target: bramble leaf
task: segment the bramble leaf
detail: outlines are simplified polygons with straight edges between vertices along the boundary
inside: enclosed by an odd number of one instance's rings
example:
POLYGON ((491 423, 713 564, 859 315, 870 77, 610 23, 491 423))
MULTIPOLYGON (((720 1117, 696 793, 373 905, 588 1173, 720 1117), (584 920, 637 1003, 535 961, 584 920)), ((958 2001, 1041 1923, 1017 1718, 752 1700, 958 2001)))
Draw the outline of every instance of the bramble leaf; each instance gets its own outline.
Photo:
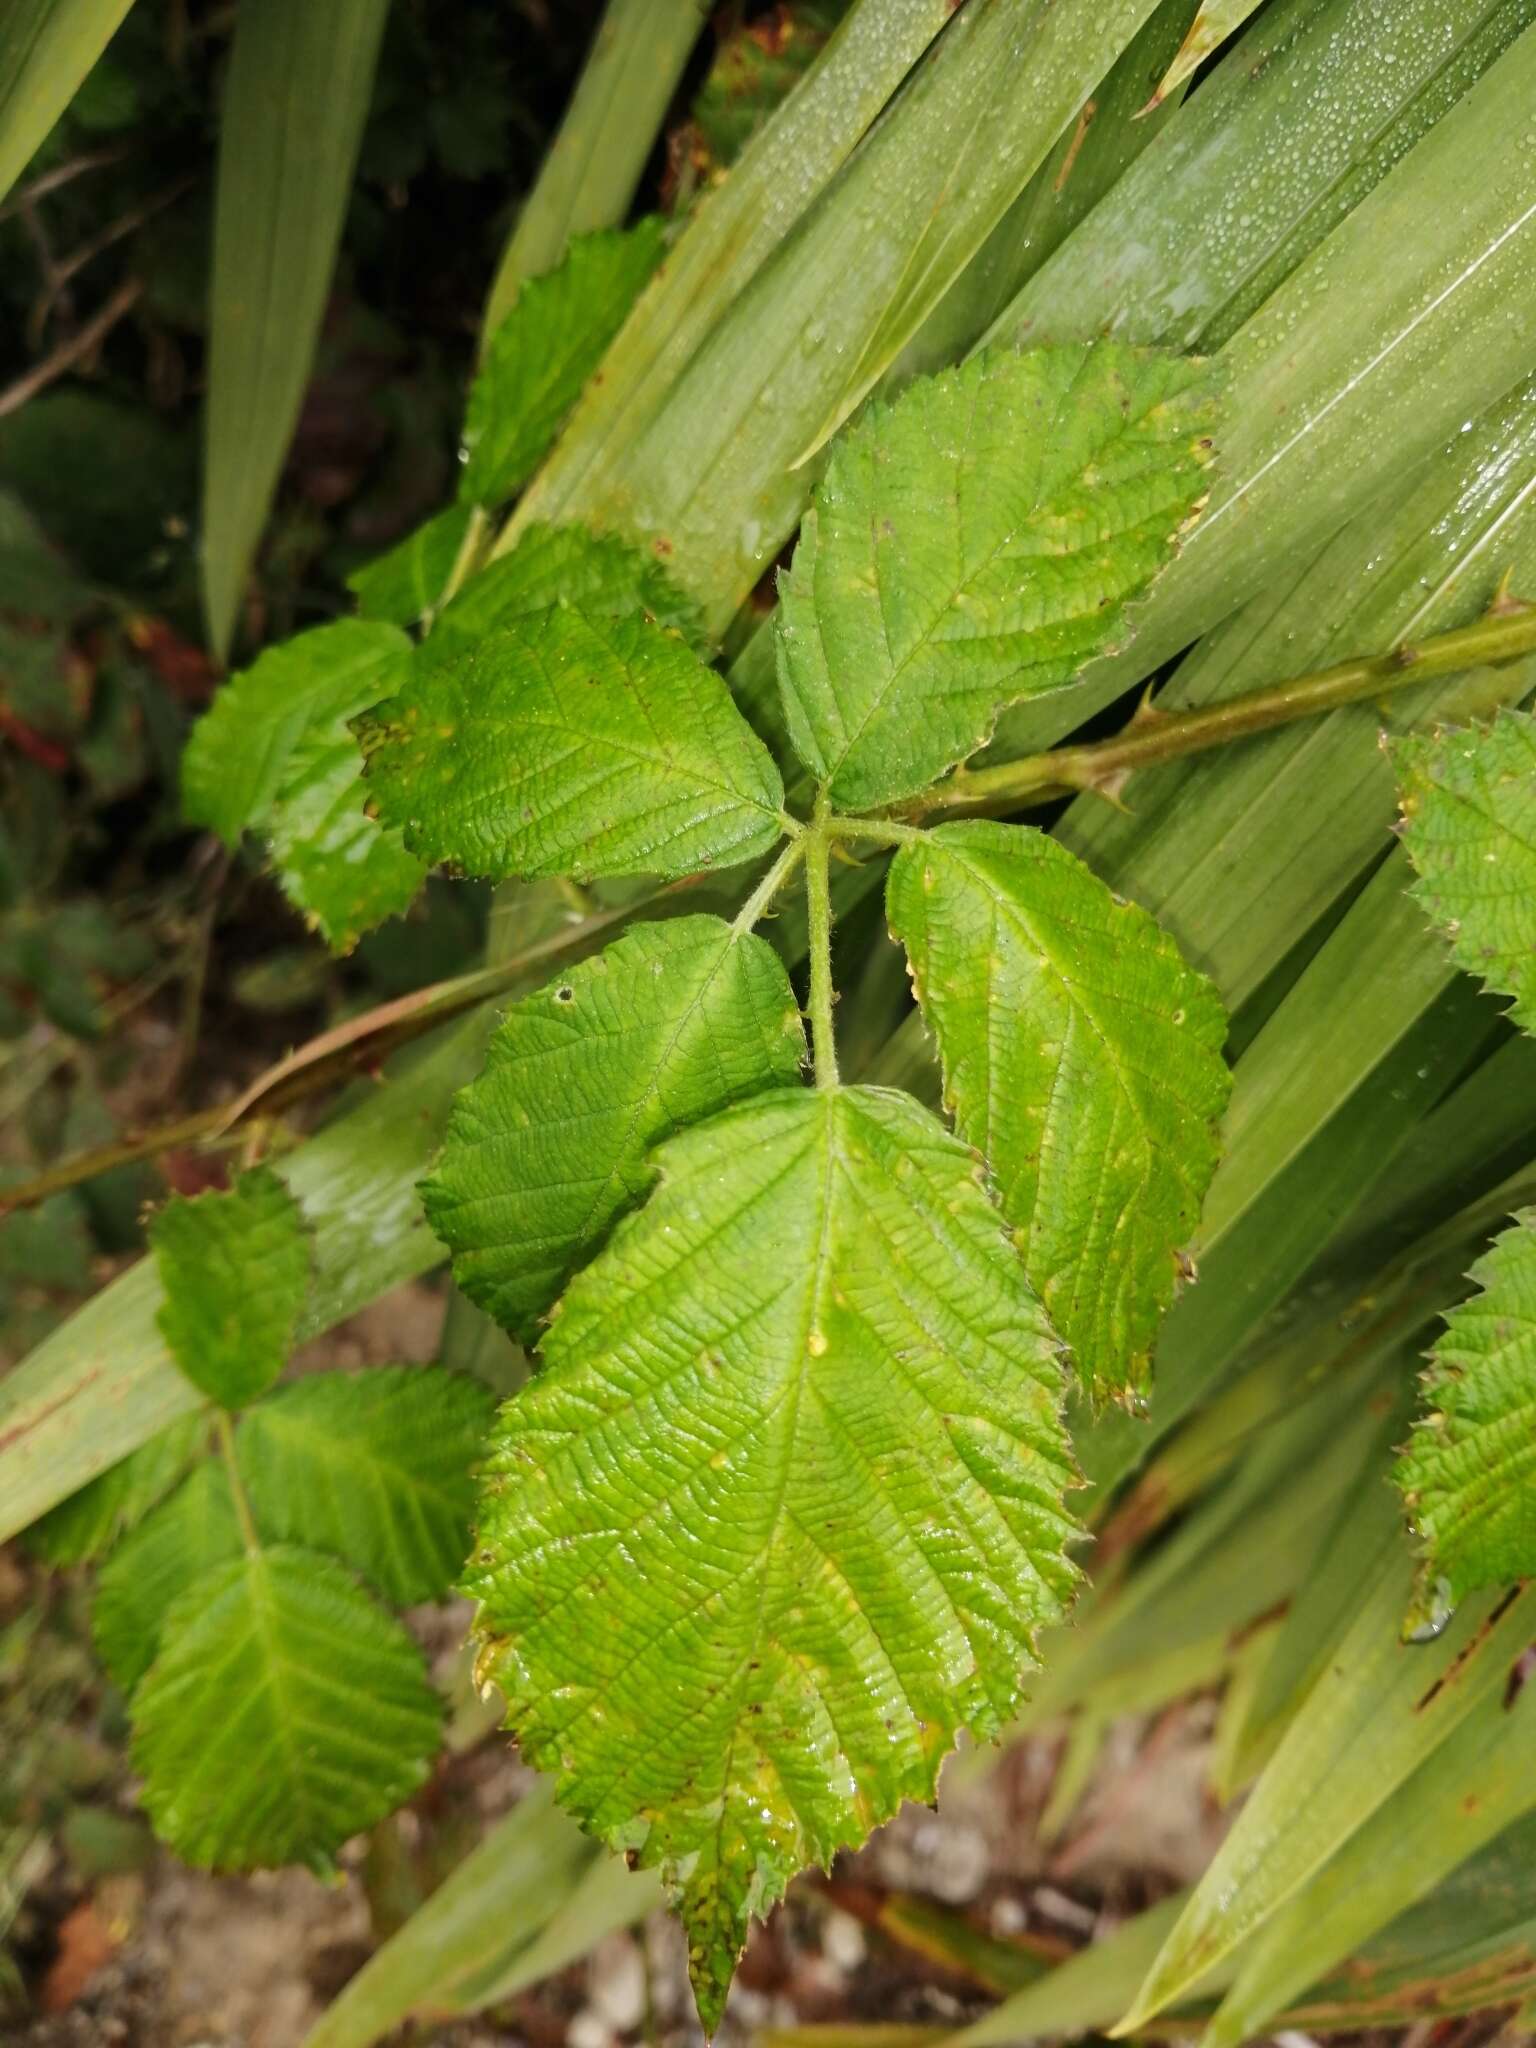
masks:
POLYGON ((416 1367, 378 1367, 353 1375, 330 1373, 307 1377, 278 1389, 241 1419, 236 1450, 252 1511, 263 1536, 336 1555, 357 1570, 394 1605, 406 1605, 443 1596, 459 1573, 468 1549, 474 1494, 473 1472, 491 1419, 493 1400, 488 1387, 459 1373, 416 1367))
POLYGON ((248 828, 269 839, 284 892, 336 948, 345 950, 370 926, 409 907, 424 877, 424 866, 406 849, 399 833, 381 827, 365 813, 361 755, 347 721, 399 687, 409 671, 412 643, 393 625, 358 619, 317 628, 263 654, 255 664, 225 685, 191 736, 183 762, 183 802, 187 816, 235 845, 248 828))
POLYGON ((207 1428, 206 1414, 196 1413, 177 1420, 61 1502, 30 1527, 27 1540, 50 1566, 63 1567, 93 1561, 106 1555, 126 1531, 136 1527, 181 1479, 199 1453, 207 1428))
POLYGON ((1214 402, 1205 365, 1101 342, 1017 352, 992 348, 957 368, 917 382, 891 404, 874 404, 835 448, 780 590, 778 661, 786 714, 796 750, 843 809, 865 809, 915 793, 987 741, 999 711, 1016 699, 1064 686, 1091 658, 1125 637, 1126 609, 1166 563, 1204 500, 1214 402))
POLYGON ((470 874, 491 877, 675 875, 746 861, 767 851, 781 833, 782 785, 771 757, 738 712, 723 680, 678 639, 643 619, 604 620, 558 606, 516 621, 452 659, 421 663, 397 695, 357 722, 374 801, 386 823, 403 827, 407 846, 430 862, 451 862, 470 874))
POLYGON ((423 522, 393 548, 353 573, 347 580, 363 619, 387 621, 401 627, 411 626, 438 603, 447 584, 472 517, 472 505, 454 504, 423 522))
POLYGON ((1423 1382, 1428 1412, 1420 1418, 1395 1474, 1423 1546, 1426 1577, 1445 1581, 1445 1596, 1453 1605, 1477 1589, 1536 1576, 1536 1209, 1526 1209, 1471 1270, 1481 1291, 1448 1313, 1423 1382))
POLYGON ((1412 892, 1448 939, 1456 962, 1496 992, 1514 997, 1510 1017, 1524 1029, 1536 1033, 1536 716, 1506 707, 1487 731, 1448 730, 1398 739, 1392 751, 1400 780, 1404 846, 1419 878, 1412 892))
POLYGON ((198 1867, 241 1869, 303 1861, 323 1869, 346 1838, 392 1811, 424 1782, 439 1740, 442 1704, 427 1680, 421 1651, 401 1624, 373 1601, 338 1563, 309 1551, 281 1547, 251 1552, 200 1577, 164 1616, 160 1653, 134 1695, 132 1761, 145 1780, 143 1798, 158 1833, 184 1860, 198 1867))
POLYGON ((228 1189, 188 1198, 174 1196, 150 1223, 149 1234, 166 1297, 157 1320, 180 1369, 210 1398, 234 1409, 256 1398, 279 1376, 292 1346, 309 1284, 310 1252, 301 1212, 281 1178, 269 1168, 259 1167, 240 1176, 228 1189))
POLYGON ((92 1634, 98 1653, 117 1684, 131 1692, 156 1658, 164 1617, 176 1600, 207 1572, 238 1557, 244 1547, 226 1470, 218 1460, 206 1459, 115 1550, 98 1575, 92 1609, 92 1634))
POLYGON ((531 475, 661 258, 665 223, 650 216, 626 230, 607 230, 573 237, 564 260, 553 270, 523 283, 511 311, 493 333, 468 400, 464 434, 466 460, 459 487, 462 501, 492 506, 514 495, 531 475))
POLYGON ((421 1188, 428 1221, 454 1254, 454 1275, 469 1297, 530 1345, 546 1310, 621 1213, 654 1178, 646 1156, 657 1141, 745 1096, 795 1081, 804 1053, 803 1028, 794 995, 778 956, 764 941, 712 917, 695 916, 635 927, 607 949, 513 1006, 489 1044, 484 1073, 456 1098, 438 1167, 421 1188))
POLYGON ((567 1290, 545 1343, 543 1371, 505 1408, 489 1461, 469 1589, 480 1598, 481 1672, 501 1685, 525 1758, 558 1773, 558 1797, 591 1831, 662 1872, 680 1895, 700 2016, 712 2032, 752 1916, 766 1913, 796 1871, 864 1838, 906 1798, 931 1798, 940 1761, 962 1726, 992 1736, 1015 1708, 1037 1628, 1059 1617, 1075 1581, 1063 1493, 1073 1482, 1055 1341, 963 1145, 907 1096, 874 1089, 791 1090, 763 1095, 669 1140, 656 1155, 660 1184, 567 1290))
POLYGON ((593 619, 620 619, 643 613, 660 625, 677 630, 701 655, 709 650, 698 608, 675 584, 655 558, 617 536, 595 534, 580 525, 531 524, 511 552, 488 563, 444 606, 417 660, 435 661, 447 653, 454 655, 497 630, 559 602, 593 619))
POLYGON ((1229 1093, 1229 1075, 1221 1054, 1227 1019, 1211 984, 1184 963, 1173 940, 1140 908, 1120 900, 1060 843, 1031 828, 978 821, 946 825, 903 847, 892 864, 886 895, 891 928, 907 949, 918 999, 940 1047, 947 1099, 962 1135, 986 1155, 1030 1278, 1089 1386, 1099 1393, 1143 1388, 1156 1324, 1175 1290, 1178 1251, 1193 1231, 1218 1155, 1216 1127, 1229 1093))

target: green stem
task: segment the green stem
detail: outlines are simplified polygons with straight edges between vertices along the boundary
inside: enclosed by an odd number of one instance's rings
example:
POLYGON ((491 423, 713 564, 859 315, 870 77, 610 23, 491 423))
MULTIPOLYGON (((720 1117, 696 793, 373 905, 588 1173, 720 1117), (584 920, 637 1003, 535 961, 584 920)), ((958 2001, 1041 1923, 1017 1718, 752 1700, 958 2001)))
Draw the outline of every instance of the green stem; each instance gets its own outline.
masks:
POLYGON ((215 1411, 215 1431, 221 1456, 227 1472, 236 1514, 246 1552, 251 1556, 260 1552, 261 1542, 243 1485, 236 1454, 233 1427, 228 1412, 221 1408, 215 1411))
POLYGON ((1474 668, 1502 664, 1536 651, 1536 606, 1504 597, 1479 622, 1379 656, 1354 660, 1197 710, 1166 713, 1144 706, 1123 733, 1107 741, 1060 748, 975 772, 958 771, 947 783, 902 807, 906 817, 924 817, 951 811, 1010 810, 1092 789, 1116 795, 1129 776, 1149 766, 1213 748, 1410 685, 1474 668))
POLYGON ((829 838, 835 840, 853 839, 870 841, 881 845, 896 846, 920 840, 925 836, 920 827, 901 823, 889 818, 848 816, 829 816, 824 820, 823 829, 829 838))
POLYGON ((810 1014, 816 1086, 820 1089, 832 1089, 839 1084, 833 1016, 834 995, 831 964, 830 839, 825 796, 817 801, 815 821, 800 843, 805 849, 808 921, 810 1014))
POLYGON ((753 929, 766 913, 777 894, 807 851, 809 836, 796 824, 795 834, 782 849, 757 886, 745 901, 732 923, 733 934, 740 935, 753 929))
POLYGON ((463 585, 480 567, 493 535, 490 515, 485 508, 477 505, 473 510, 444 587, 435 604, 423 617, 423 629, 429 631, 438 612, 445 608, 463 585))

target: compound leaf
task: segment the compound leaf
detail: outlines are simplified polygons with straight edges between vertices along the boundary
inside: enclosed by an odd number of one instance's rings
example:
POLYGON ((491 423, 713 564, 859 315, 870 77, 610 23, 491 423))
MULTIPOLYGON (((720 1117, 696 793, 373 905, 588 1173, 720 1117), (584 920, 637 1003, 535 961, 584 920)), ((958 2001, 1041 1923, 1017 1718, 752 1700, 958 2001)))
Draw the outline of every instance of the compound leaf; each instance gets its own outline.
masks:
POLYGON ((226 1407, 239 1407, 258 1397, 281 1373, 294 1339, 310 1280, 310 1251, 301 1212, 281 1178, 269 1168, 259 1167, 240 1176, 229 1188, 188 1199, 174 1195, 153 1220, 148 1231, 166 1298, 158 1324, 179 1366, 200 1390, 226 1407))
POLYGON ((1038 1626, 1059 1616, 1075 1579, 1063 1493, 1073 1482, 1055 1340, 963 1146, 907 1096, 855 1088, 773 1091, 679 1134, 658 1150, 659 1187, 568 1289, 544 1345, 544 1369, 504 1411, 490 1457, 469 1589, 481 1599, 482 1670, 502 1687, 525 1757, 558 1773, 558 1797, 588 1829, 662 1872, 681 1900, 701 2018, 712 2032, 752 1915, 766 1913, 795 1871, 863 1838, 906 1798, 931 1798, 940 1761, 963 1725, 992 1736, 1013 1711, 1038 1626))
POLYGON ((455 1101, 439 1166, 421 1190, 428 1219, 454 1255, 454 1276, 469 1296, 528 1344, 536 1340, 541 1317, 620 1214, 653 1180, 645 1156, 659 1140, 749 1094, 794 1082, 805 1051, 800 1014, 784 968, 770 945, 713 917, 697 916, 637 926, 611 946, 512 1007, 489 1045, 485 1070, 455 1101))
POLYGON ((286 1546, 247 1553, 196 1580, 164 1617, 161 1651, 133 1698, 133 1764, 145 1779, 143 1799, 161 1837, 186 1861, 200 1867, 243 1869, 302 1860, 322 1869, 346 1838, 392 1811, 423 1783, 438 1745, 442 1707, 426 1676, 421 1651, 400 1623, 374 1602, 338 1563, 314 1553, 286 1546))
POLYGON ((157 1656, 163 1620, 173 1603, 207 1572, 240 1556, 243 1544, 227 1473, 219 1461, 207 1458, 116 1549, 98 1575, 92 1610, 92 1631, 97 1651, 110 1674, 125 1691, 132 1691, 157 1656))
POLYGON ((1405 848, 1419 878, 1413 893, 1448 938, 1455 961, 1495 991, 1514 997, 1510 1016, 1527 1031, 1536 1031, 1536 717, 1506 708, 1485 733, 1451 730, 1399 739, 1393 751, 1400 779, 1405 848))
POLYGON ((863 809, 913 794, 984 743, 1007 703, 1069 683, 1090 658, 1124 637, 1126 608, 1169 560, 1203 500, 1214 403, 1204 365, 1103 342, 1018 352, 996 348, 913 386, 891 405, 875 404, 835 449, 780 591, 779 672, 794 747, 843 808, 863 809))
POLYGON ((388 552, 363 566, 347 579, 363 619, 387 621, 401 627, 411 626, 438 603, 449 579, 473 515, 473 506, 456 503, 426 520, 388 552))
POLYGON ((468 401, 464 434, 466 459, 459 489, 462 501, 492 506, 514 495, 529 478, 661 258, 665 223, 651 216, 626 230, 609 230, 573 237, 564 260, 553 270, 524 284, 511 311, 492 334, 468 401))
POLYGON ((676 630, 702 654, 709 650, 697 605, 681 592, 656 559, 618 536, 595 534, 579 525, 530 524, 514 548, 476 573, 444 608, 424 646, 423 660, 456 653, 503 627, 560 602, 594 619, 619 619, 642 613, 661 625, 676 630))
POLYGON ((490 1422, 493 1400, 488 1387, 459 1373, 415 1367, 379 1367, 354 1375, 321 1374, 279 1388, 242 1419, 237 1436, 238 1459, 255 1519, 264 1536, 333 1554, 358 1570, 394 1605, 407 1605, 443 1596, 459 1572, 468 1548, 474 1493, 472 1473, 490 1422))
POLYGON ((1433 1348, 1424 1390, 1429 1411, 1418 1423, 1395 1473, 1423 1545, 1426 1576, 1445 1580, 1445 1597, 1453 1604, 1477 1589, 1536 1576, 1536 1208, 1523 1211, 1471 1270, 1481 1291, 1447 1314, 1445 1330, 1433 1348))
POLYGON ((771 757, 737 710, 722 679, 677 638, 643 619, 604 620, 558 606, 518 620, 452 658, 420 663, 400 693, 357 722, 375 804, 386 823, 403 827, 407 845, 429 862, 451 862, 470 874, 492 877, 675 875, 746 861, 768 850, 781 833, 782 785, 771 757))
POLYGON ((347 721, 400 686, 409 671, 412 644, 395 625, 369 620, 345 620, 307 632, 269 651, 224 687, 188 742, 183 765, 183 806, 190 821, 212 828, 231 846, 250 828, 269 839, 284 892, 336 948, 347 948, 368 926, 407 908, 426 872, 397 832, 382 827, 365 814, 361 755, 347 721))
POLYGON ((1122 901, 1058 842, 1031 828, 977 821, 946 825, 903 847, 892 864, 886 901, 892 929, 908 950, 915 989, 942 1056, 947 1100, 962 1135, 986 1155, 1031 1280, 1088 1384, 1098 1392, 1144 1387, 1155 1327, 1176 1286, 1179 1249, 1192 1234, 1217 1158, 1216 1127, 1230 1088, 1221 1050, 1227 1021, 1213 987, 1184 963, 1173 940, 1140 908, 1122 901))
POLYGON ((46 1563, 60 1568, 93 1561, 106 1555, 126 1531, 135 1527, 177 1485, 201 1450, 207 1427, 206 1415, 197 1412, 177 1420, 64 1500, 30 1527, 29 1541, 46 1563))

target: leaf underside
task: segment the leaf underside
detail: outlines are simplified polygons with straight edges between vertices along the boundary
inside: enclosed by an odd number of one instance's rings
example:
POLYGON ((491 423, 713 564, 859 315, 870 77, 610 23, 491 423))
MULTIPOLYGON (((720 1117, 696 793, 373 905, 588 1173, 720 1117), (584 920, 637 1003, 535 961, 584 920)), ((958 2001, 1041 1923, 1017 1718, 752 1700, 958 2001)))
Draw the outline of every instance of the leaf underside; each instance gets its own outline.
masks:
POLYGON ((1000 711, 1013 700, 1065 685, 1092 657, 1125 638, 1126 608, 1168 561, 1204 499, 1214 403, 1205 365, 1102 342, 1017 352, 997 348, 912 387, 891 405, 874 405, 835 449, 780 591, 778 672, 795 749, 842 808, 860 810, 913 794, 984 744, 1000 711))
POLYGON ((1450 730, 1401 738, 1392 751, 1400 779, 1405 848, 1418 876, 1413 893, 1448 939, 1456 962, 1497 992, 1514 998, 1510 1016, 1527 1031, 1536 1031, 1536 716, 1506 708, 1486 732, 1450 730))
POLYGON ((401 693, 358 722, 373 799, 386 823, 403 826, 407 844, 425 859, 486 877, 675 875, 742 862, 767 852, 780 835, 781 783, 771 757, 737 710, 722 679, 677 638, 644 619, 603 620, 558 606, 516 621, 455 658, 420 665, 401 693))
POLYGON ((310 1249, 300 1210, 281 1178, 269 1168, 259 1167, 240 1176, 228 1189, 188 1199, 174 1195, 150 1224, 149 1236, 167 1299, 159 1313, 159 1326, 179 1366, 200 1390, 227 1407, 241 1407, 261 1394, 284 1369, 310 1282, 310 1249))
POLYGON ((466 459, 459 490, 463 501, 492 506, 515 494, 528 479, 620 327, 662 254, 664 222, 653 216, 626 230, 609 230, 573 237, 564 260, 553 270, 523 284, 513 308, 493 333, 468 401, 464 433, 466 459))
POLYGON ((401 1606, 439 1598, 457 1578, 468 1548, 474 1493, 472 1474, 491 1418, 492 1398, 486 1386, 459 1373, 419 1367, 376 1367, 354 1375, 332 1373, 307 1377, 280 1388, 241 1420, 236 1451, 254 1516, 262 1536, 333 1554, 360 1572, 387 1600, 401 1606))
POLYGON ((439 1165, 421 1189, 428 1221, 454 1255, 454 1276, 472 1299, 525 1342, 535 1341, 542 1316, 621 1211, 650 1185, 647 1153, 663 1137, 752 1093, 794 1082, 804 1055, 804 1028, 779 956, 761 939, 706 916, 636 926, 616 943, 513 1006, 488 1046, 485 1070, 455 1101, 439 1165))
POLYGON ((1453 1603, 1476 1589, 1536 1576, 1536 1209, 1527 1209, 1471 1270, 1481 1291, 1447 1315, 1445 1331, 1433 1347, 1423 1389, 1428 1412, 1419 1421, 1395 1473, 1423 1548, 1427 1576, 1446 1581, 1446 1598, 1453 1603))
POLYGON ((561 1801, 608 1843, 662 1869, 681 1901, 701 2019, 713 2030, 752 1916, 767 1912, 796 1871, 862 1839, 906 1798, 931 1798, 940 1761, 964 1725, 991 1736, 1014 1709, 1037 1627, 1058 1617, 1075 1581, 1064 1492, 1073 1482, 1056 1343, 978 1179, 973 1155, 908 1097, 871 1089, 777 1090, 685 1131, 658 1151, 659 1187, 569 1288, 545 1342, 543 1371, 504 1411, 489 1461, 469 1588, 481 1600, 482 1670, 502 1687, 525 1757, 557 1774, 561 1801))
POLYGON ((919 1004, 937 1040, 945 1074, 945 1097, 962 1135, 986 1156, 1029 1275, 1087 1384, 1097 1393, 1144 1389, 1155 1328, 1176 1287, 1179 1249, 1191 1236, 1218 1156, 1217 1125, 1229 1093, 1224 1010, 1210 983, 1184 963, 1173 940, 1139 907, 1120 900, 1071 852, 1033 828, 977 821, 946 825, 901 849, 891 867, 886 898, 891 928, 907 949, 919 1004))
POLYGON ((161 1651, 135 1694, 133 1763, 145 1779, 144 1802, 160 1835, 184 1860, 198 1867, 243 1869, 301 1861, 322 1867, 346 1839, 400 1805, 424 1782, 440 1735, 441 1703, 428 1682, 420 1650, 400 1623, 376 1604, 337 1563, 309 1551, 280 1547, 248 1553, 198 1579, 164 1617, 161 1651))

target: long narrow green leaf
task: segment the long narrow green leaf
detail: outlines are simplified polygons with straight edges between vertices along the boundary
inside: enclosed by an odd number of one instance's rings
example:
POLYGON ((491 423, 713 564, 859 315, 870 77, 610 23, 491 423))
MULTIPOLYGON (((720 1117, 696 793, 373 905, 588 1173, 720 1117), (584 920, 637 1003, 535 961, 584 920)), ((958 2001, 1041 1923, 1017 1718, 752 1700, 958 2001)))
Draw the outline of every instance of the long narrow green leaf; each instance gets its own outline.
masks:
MULTIPOLYGON (((579 485, 558 456, 512 522, 578 513, 601 526, 616 526, 669 551, 680 579, 722 628, 756 583, 803 508, 810 477, 802 463, 872 387, 986 238, 1099 79, 1152 11, 1152 0, 1057 6, 1049 0, 981 0, 953 15, 934 56, 792 236, 780 244, 689 360, 650 419, 639 421, 627 445, 605 447, 579 485)), ((578 411, 567 440, 572 451, 586 447, 589 430, 578 411)), ((610 360, 622 382, 625 336, 610 360)))
POLYGON ((68 104, 131 5, 131 0, 12 0, 0 14, 0 198, 11 188, 68 104))
POLYGON ((1130 2032, 1179 2000, 1301 1889, 1455 1731, 1489 1694, 1503 1690, 1512 1662, 1529 1642, 1536 1611, 1536 1585, 1509 1596, 1483 1596, 1468 1604, 1441 1638, 1428 1648, 1405 1645, 1397 1632, 1413 1570, 1406 1546, 1385 1567, 1162 1950, 1118 2032, 1130 2032))
POLYGON ((1274 2015, 1401 1913, 1431 1894, 1447 1874, 1536 1807, 1536 1691, 1526 1685, 1511 1703, 1500 1688, 1485 1694, 1472 1712, 1295 1898, 1269 1921, 1243 1955, 1235 1981, 1205 2036, 1206 2048, 1233 2048, 1263 2032, 1274 2015))
POLYGON ((709 0, 610 0, 569 108, 542 167, 536 187, 520 213, 487 297, 482 336, 490 336, 506 317, 523 281, 554 268, 572 236, 615 225, 627 212, 669 104, 709 10, 709 0))
POLYGON ((239 10, 223 101, 216 203, 204 472, 203 590, 210 638, 221 657, 231 641, 246 580, 302 400, 330 283, 387 8, 387 0, 257 0, 239 10))

